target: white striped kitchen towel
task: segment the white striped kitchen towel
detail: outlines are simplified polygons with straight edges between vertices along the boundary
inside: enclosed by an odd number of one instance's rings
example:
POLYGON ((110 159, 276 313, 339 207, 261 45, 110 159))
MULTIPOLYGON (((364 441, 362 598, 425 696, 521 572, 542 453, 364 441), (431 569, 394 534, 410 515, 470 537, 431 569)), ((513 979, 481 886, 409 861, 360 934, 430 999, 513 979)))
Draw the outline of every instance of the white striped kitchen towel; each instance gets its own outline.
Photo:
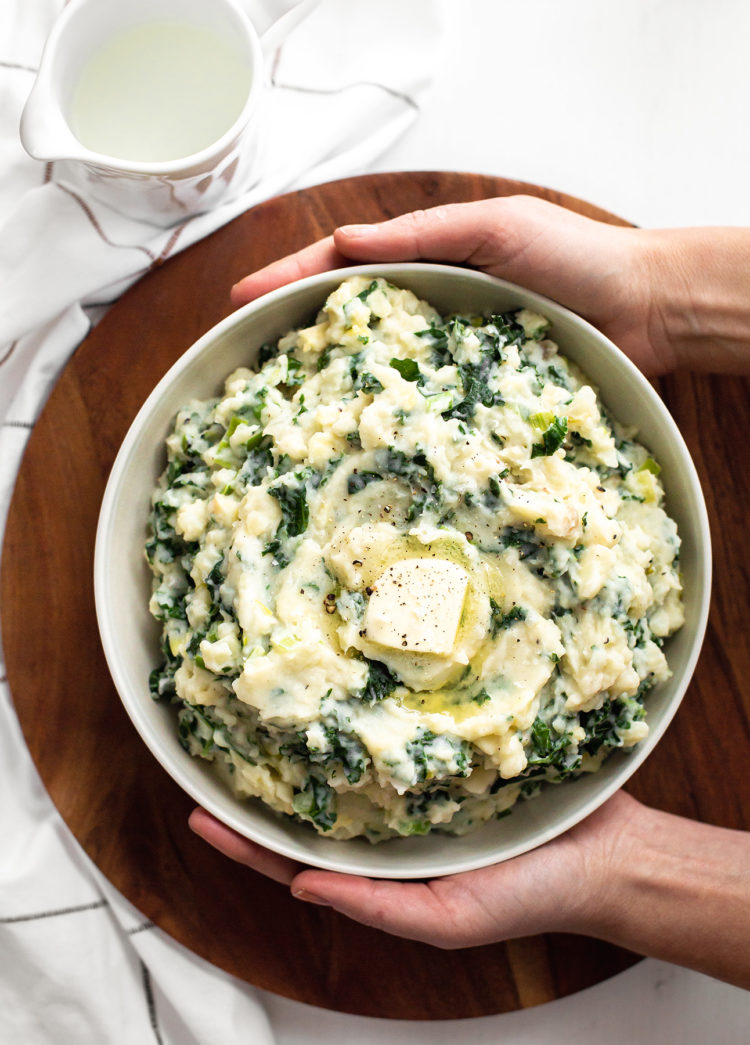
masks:
MULTIPOLYGON (((129 219, 62 186, 55 165, 36 162, 23 153, 18 134, 19 115, 32 84, 45 37, 65 0, 4 0, 0 6, 0 512, 0 531, 25 443, 46 397, 72 351, 113 300, 155 265, 224 224, 251 205, 279 192, 366 170, 369 163, 403 133, 418 114, 422 94, 429 85, 441 36, 441 4, 435 0, 380 0, 376 8, 346 0, 323 0, 277 51, 272 67, 271 110, 261 182, 229 203, 167 230, 129 219)), ((195 1045, 242 1042, 265 1045, 282 1039, 266 1017, 261 993, 205 964, 148 923, 91 866, 46 796, 23 742, 0 661, 0 1045, 195 1045)), ((296 4, 295 0, 245 0, 259 29, 296 4)))

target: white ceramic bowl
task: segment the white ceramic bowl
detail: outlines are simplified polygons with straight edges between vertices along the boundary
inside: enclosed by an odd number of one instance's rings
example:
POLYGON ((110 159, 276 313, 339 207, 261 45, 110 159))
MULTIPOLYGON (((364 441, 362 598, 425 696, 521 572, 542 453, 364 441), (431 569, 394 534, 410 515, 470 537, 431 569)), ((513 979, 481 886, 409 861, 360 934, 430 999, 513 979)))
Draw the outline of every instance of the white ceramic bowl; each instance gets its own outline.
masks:
POLYGON ((692 461, 676 425, 651 386, 629 360, 596 329, 556 303, 521 288, 473 271, 449 266, 411 263, 368 266, 316 275, 269 294, 234 313, 211 329, 174 364, 145 402, 123 442, 108 481, 98 525, 95 560, 95 596, 100 633, 111 674, 127 712, 154 756, 185 791, 223 822, 259 844, 310 865, 376 877, 428 878, 466 870, 508 859, 552 839, 586 817, 623 785, 656 745, 676 711, 694 670, 704 633, 709 605, 711 564, 709 528, 703 497, 692 461), (673 674, 646 697, 650 736, 629 753, 615 751, 599 772, 543 789, 539 797, 518 803, 510 817, 488 823, 462 838, 439 834, 390 840, 375 846, 364 839, 338 841, 319 836, 311 826, 278 816, 257 800, 237 800, 203 760, 187 755, 178 742, 175 710, 150 698, 147 676, 159 662, 160 626, 147 611, 152 579, 143 554, 151 493, 165 465, 164 441, 178 409, 192 398, 206 398, 221 392, 224 378, 237 366, 254 364, 259 346, 308 321, 344 276, 360 272, 381 276, 410 289, 443 312, 530 307, 552 320, 551 336, 599 389, 603 401, 620 422, 638 427, 639 437, 661 464, 669 514, 676 519, 683 542, 681 556, 687 622, 664 648, 673 674))

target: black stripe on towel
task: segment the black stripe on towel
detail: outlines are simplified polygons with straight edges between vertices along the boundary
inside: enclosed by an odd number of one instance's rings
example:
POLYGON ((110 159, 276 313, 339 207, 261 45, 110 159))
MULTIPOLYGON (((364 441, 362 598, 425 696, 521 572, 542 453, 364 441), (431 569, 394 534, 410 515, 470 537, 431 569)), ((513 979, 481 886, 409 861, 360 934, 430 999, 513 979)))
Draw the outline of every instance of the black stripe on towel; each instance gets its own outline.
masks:
POLYGON ((32 73, 36 73, 37 71, 36 67, 24 64, 4 60, 0 60, 0 68, 23 71, 32 73))
POLYGON ((142 975, 142 979, 148 1011, 149 1018, 154 1034, 155 1039, 159 1045, 163 1045, 163 1040, 160 1033, 150 974, 144 963, 140 961, 142 975))
POLYGON ((131 936, 150 929, 154 927, 154 922, 148 920, 130 929, 126 930, 126 935, 131 936))
POLYGON ((78 905, 57 909, 22 915, 0 917, 0 924, 11 924, 32 921, 96 909, 108 906, 108 902, 104 898, 85 904, 78 905))
POLYGON ((284 83, 272 78, 272 87, 298 93, 322 96, 331 96, 343 93, 356 88, 367 87, 378 89, 403 102, 419 112, 420 106, 412 97, 385 84, 374 81, 358 81, 335 88, 316 88, 307 86, 284 83))

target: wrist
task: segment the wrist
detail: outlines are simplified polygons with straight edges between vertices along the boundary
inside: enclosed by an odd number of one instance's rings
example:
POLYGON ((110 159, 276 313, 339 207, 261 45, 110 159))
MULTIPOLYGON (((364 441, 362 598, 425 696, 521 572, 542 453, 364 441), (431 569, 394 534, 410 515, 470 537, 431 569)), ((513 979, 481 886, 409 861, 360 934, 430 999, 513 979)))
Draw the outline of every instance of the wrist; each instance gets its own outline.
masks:
POLYGON ((628 878, 629 868, 637 858, 640 824, 649 820, 653 812, 623 791, 619 791, 594 813, 564 835, 538 851, 540 858, 546 857, 558 876, 557 890, 550 890, 548 910, 542 914, 546 924, 539 931, 565 932, 606 938, 604 930, 608 927, 612 910, 617 908, 628 878))
POLYGON ((644 230, 639 233, 643 250, 643 270, 647 287, 646 291, 648 336, 656 355, 664 361, 664 370, 691 370, 732 373, 750 372, 750 296, 747 289, 750 284, 750 231, 737 228, 697 228, 678 230, 644 230))
POLYGON ((744 832, 710 826, 645 807, 638 807, 638 814, 629 821, 620 840, 614 847, 606 888, 599 893, 582 931, 642 954, 677 963, 746 987, 750 986, 750 837, 744 832))
POLYGON ((666 815, 631 799, 632 806, 616 837, 602 840, 605 844, 599 860, 600 870, 597 880, 598 888, 592 891, 581 932, 638 950, 633 940, 639 936, 637 922, 644 909, 644 901, 647 891, 651 900, 651 889, 660 877, 659 854, 653 851, 652 844, 666 828, 661 819, 666 815))

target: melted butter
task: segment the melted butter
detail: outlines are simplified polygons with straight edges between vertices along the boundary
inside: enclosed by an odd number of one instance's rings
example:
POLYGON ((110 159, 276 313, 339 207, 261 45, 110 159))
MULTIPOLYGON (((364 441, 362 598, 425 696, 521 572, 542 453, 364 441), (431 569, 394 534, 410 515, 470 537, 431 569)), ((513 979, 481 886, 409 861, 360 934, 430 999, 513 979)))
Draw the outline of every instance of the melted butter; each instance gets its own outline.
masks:
POLYGON ((369 640, 389 648, 451 656, 463 608, 469 576, 463 568, 446 559, 420 557, 402 560, 391 565, 375 583, 362 621, 369 640))
POLYGON ((506 581, 504 575, 504 571, 499 568, 495 561, 489 561, 485 559, 481 564, 481 567, 488 594, 498 605, 503 606, 506 598, 506 581))
POLYGON ((438 558, 447 560, 460 566, 470 574, 476 573, 476 565, 461 542, 448 536, 425 544, 416 537, 408 534, 392 534, 387 543, 379 539, 363 550, 362 577, 366 586, 372 586, 376 580, 387 568, 395 563, 408 558, 438 558))
POLYGON ((510 648, 504 631, 493 639, 490 633, 490 599, 506 614, 516 605, 536 611, 542 617, 548 617, 554 593, 552 585, 529 570, 512 548, 498 554, 484 553, 456 531, 430 532, 430 541, 420 541, 418 535, 394 533, 391 528, 378 525, 348 531, 326 556, 330 575, 341 577, 346 588, 359 590, 367 599, 385 570, 405 559, 439 559, 459 565, 470 578, 451 654, 439 654, 387 647, 369 639, 366 627, 357 633, 349 625, 345 630, 346 646, 362 651, 368 658, 383 661, 403 685, 399 698, 405 708, 426 714, 449 714, 457 724, 487 712, 487 705, 471 699, 483 687, 491 686, 495 696, 502 687, 502 676, 510 687, 518 686, 534 667, 520 653, 517 643, 529 629, 520 625, 512 631, 510 648), (498 643, 507 651, 498 659, 498 643))
POLYGON ((483 706, 471 699, 466 690, 454 688, 444 688, 436 691, 414 692, 400 691, 400 700, 403 705, 413 710, 431 714, 448 713, 457 723, 480 713, 483 706))
MULTIPOLYGON (((389 566, 408 558, 441 559, 449 561, 463 568, 470 576, 457 632, 456 643, 460 643, 462 634, 471 629, 478 623, 480 617, 486 618, 486 607, 487 585, 484 573, 461 541, 449 536, 425 544, 413 535, 395 535, 385 544, 377 543, 364 551, 362 573, 365 589, 372 587, 389 566)), ((483 618, 482 625, 486 628, 488 622, 483 618)))

